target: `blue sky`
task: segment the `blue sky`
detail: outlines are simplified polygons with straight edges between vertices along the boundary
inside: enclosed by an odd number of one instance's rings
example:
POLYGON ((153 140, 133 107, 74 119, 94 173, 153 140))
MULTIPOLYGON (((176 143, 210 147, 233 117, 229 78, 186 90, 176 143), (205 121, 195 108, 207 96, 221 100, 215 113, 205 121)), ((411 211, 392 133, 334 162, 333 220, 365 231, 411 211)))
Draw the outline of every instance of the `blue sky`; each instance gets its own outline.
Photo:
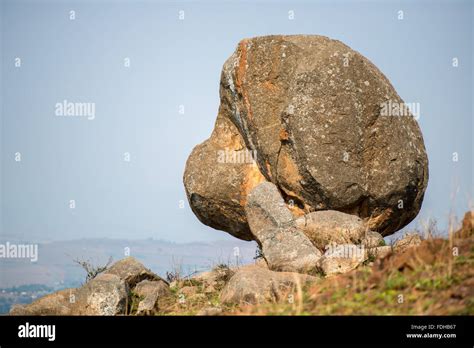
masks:
POLYGON ((412 229, 429 217, 435 217, 443 228, 451 210, 460 217, 472 202, 473 174, 473 3, 469 1, 169 1, 45 1, 2 0, 1 5, 1 184, 1 237, 36 241, 100 237, 133 239, 154 237, 179 242, 233 239, 228 234, 203 226, 192 213, 186 201, 182 180, 185 162, 193 147, 207 138, 212 131, 219 104, 219 79, 222 66, 242 38, 271 34, 317 34, 339 39, 371 60, 389 79, 405 102, 420 102, 421 116, 419 120, 430 162, 430 179, 421 214, 407 229, 412 229), (55 116, 55 104, 65 101, 95 104, 95 119, 55 116), (459 62, 457 67, 452 66, 454 57, 459 62), (289 11, 293 11, 294 19, 289 19, 289 11), (456 151, 459 161, 452 161, 456 151), (19 152, 22 161, 14 160, 19 152), (127 152, 131 161, 124 161, 127 152))

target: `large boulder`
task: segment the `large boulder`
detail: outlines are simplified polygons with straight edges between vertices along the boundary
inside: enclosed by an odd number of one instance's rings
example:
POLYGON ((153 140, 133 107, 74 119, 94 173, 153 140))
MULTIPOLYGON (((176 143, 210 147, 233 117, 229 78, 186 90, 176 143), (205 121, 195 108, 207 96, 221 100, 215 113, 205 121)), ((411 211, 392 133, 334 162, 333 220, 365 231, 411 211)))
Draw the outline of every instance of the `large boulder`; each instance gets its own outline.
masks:
POLYGON ((428 163, 421 133, 416 121, 406 109, 404 103, 388 80, 369 60, 339 41, 320 36, 297 35, 293 36, 266 36, 242 40, 233 54, 225 63, 221 74, 220 89, 221 102, 214 130, 210 138, 193 150, 186 164, 184 182, 189 202, 196 216, 205 224, 246 240, 254 238, 249 228, 245 207, 250 190, 266 180, 275 184, 294 215, 299 216, 318 210, 335 210, 355 215, 365 220, 370 230, 389 235, 409 223, 418 213, 428 181, 428 163), (400 109, 410 116, 386 116, 400 114, 400 109))

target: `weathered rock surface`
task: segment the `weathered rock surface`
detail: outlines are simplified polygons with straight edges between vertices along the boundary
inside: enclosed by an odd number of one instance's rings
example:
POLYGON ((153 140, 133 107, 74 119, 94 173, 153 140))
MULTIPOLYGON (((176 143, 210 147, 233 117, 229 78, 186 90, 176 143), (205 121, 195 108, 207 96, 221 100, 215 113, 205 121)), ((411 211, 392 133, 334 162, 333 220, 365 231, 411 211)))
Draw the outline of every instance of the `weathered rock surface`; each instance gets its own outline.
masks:
POLYGON ((158 299, 163 296, 167 296, 171 294, 169 287, 165 282, 160 280, 158 281, 155 280, 151 281, 147 280, 143 280, 136 285, 134 291, 135 294, 142 298, 138 304, 137 313, 138 315, 147 314, 153 314, 158 299))
POLYGON ((295 222, 294 217, 286 205, 277 187, 272 182, 264 182, 255 187, 249 194, 245 208, 246 214, 251 231, 254 236, 258 238, 263 237, 266 229, 273 228, 294 226, 295 222))
POLYGON ((319 262, 320 268, 326 276, 329 276, 348 272, 354 269, 364 262, 368 257, 367 253, 364 247, 352 244, 343 244, 339 245, 333 245, 324 253, 319 262))
POLYGON ((338 244, 360 244, 368 231, 368 229, 361 218, 356 216, 332 210, 309 213, 301 217, 296 220, 296 226, 304 232, 316 247, 324 251, 328 245, 333 243, 338 244))
POLYGON ((72 305, 71 314, 78 315, 93 315, 110 316, 124 314, 126 313, 129 290, 128 285, 116 275, 110 274, 99 274, 98 276, 88 282, 81 288, 77 292, 76 300, 72 305))
POLYGON ((319 210, 335 210, 356 215, 367 221, 369 229, 387 236, 408 224, 418 213, 428 181, 428 164, 422 136, 416 120, 409 116, 384 116, 385 112, 399 111, 405 105, 388 80, 369 60, 339 41, 320 36, 292 36, 266 36, 242 40, 233 54, 224 64, 220 85, 221 102, 214 130, 210 138, 195 148, 187 161, 184 182, 189 202, 196 216, 206 225, 226 231, 239 238, 248 240, 252 238, 244 208, 250 191, 261 182, 268 181, 276 185, 296 216, 319 210), (249 152, 255 156, 257 165, 236 159, 249 152))
POLYGON ((317 263, 322 253, 316 248, 302 231, 295 227, 295 221, 293 215, 285 204, 276 186, 269 182, 264 182, 255 187, 249 194, 247 203, 245 209, 251 231, 254 236, 256 241, 260 244, 264 257, 267 262, 269 269, 277 271, 300 272, 304 273, 309 272, 317 267, 317 263))
POLYGON ((378 259, 384 258, 389 255, 393 252, 393 250, 391 246, 377 246, 379 247, 369 248, 368 251, 368 256, 372 256, 378 259))
POLYGON ((396 241, 393 245, 393 251, 397 253, 399 253, 403 252, 412 247, 420 245, 422 240, 421 239, 420 235, 416 233, 409 233, 404 236, 396 241))
POLYGON ((385 242, 383 238, 379 233, 372 231, 367 231, 363 237, 361 243, 363 245, 368 248, 374 248, 378 247, 385 246, 385 242))
POLYGON ((184 176, 185 187, 190 206, 201 222, 216 229, 227 231, 236 237, 245 240, 252 240, 244 209, 247 195, 254 186, 265 180, 258 167, 247 158, 248 151, 242 138, 237 129, 228 116, 228 106, 221 105, 214 129, 210 139, 195 147, 187 161, 184 176), (222 161, 218 160, 223 156, 222 161))
POLYGON ((296 296, 297 288, 305 286, 306 283, 317 280, 317 278, 312 276, 289 272, 276 272, 252 265, 244 267, 237 271, 223 289, 220 295, 221 302, 225 304, 241 304, 241 305, 283 301, 287 300, 290 295, 296 296))
POLYGON ((217 267, 209 271, 203 272, 196 275, 191 278, 200 282, 207 288, 211 287, 216 290, 220 290, 235 273, 235 269, 228 267, 217 267))
POLYGON ((168 287, 168 283, 160 277, 148 269, 142 264, 132 257, 128 257, 118 261, 114 264, 103 273, 107 274, 111 274, 116 275, 121 279, 126 282, 129 287, 132 288, 137 284, 143 280, 152 280, 164 282, 168 287))

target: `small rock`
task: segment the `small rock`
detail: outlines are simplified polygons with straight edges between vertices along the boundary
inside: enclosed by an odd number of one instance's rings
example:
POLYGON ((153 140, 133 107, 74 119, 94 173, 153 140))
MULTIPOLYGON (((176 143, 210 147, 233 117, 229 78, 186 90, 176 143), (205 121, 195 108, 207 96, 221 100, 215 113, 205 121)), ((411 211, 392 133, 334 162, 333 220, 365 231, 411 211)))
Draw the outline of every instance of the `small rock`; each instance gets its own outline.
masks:
POLYGON ((287 272, 310 273, 316 269, 320 258, 322 254, 309 240, 300 230, 295 227, 288 227, 284 228, 277 228, 268 230, 264 232, 259 240, 266 261, 270 270, 277 271, 287 272))
POLYGON ((211 286, 217 289, 221 289, 225 284, 232 276, 235 272, 229 267, 217 267, 210 271, 203 272, 194 276, 192 279, 199 281, 205 286, 211 286))
POLYGON ((318 211, 309 213, 301 217, 296 220, 296 225, 312 242, 319 250, 325 250, 326 246, 332 243, 339 244, 360 244, 366 233, 367 229, 362 219, 354 215, 346 214, 338 211, 328 210, 326 211, 318 211))
POLYGON ((399 253, 404 252, 408 249, 412 247, 417 246, 421 244, 421 237, 416 233, 408 233, 410 234, 406 234, 403 238, 399 239, 393 244, 393 248, 394 252, 399 253))
POLYGON ((361 244, 365 246, 367 248, 374 248, 382 246, 384 246, 384 240, 382 236, 382 235, 377 232, 371 231, 367 231, 363 237, 362 240, 361 244))
POLYGON ((367 254, 364 247, 351 244, 344 244, 342 245, 335 245, 330 247, 321 258, 319 264, 321 269, 327 277, 336 274, 346 273, 356 268, 367 259, 367 254))
POLYGON ((295 227, 295 223, 292 214, 284 202, 276 186, 269 182, 264 182, 255 187, 249 195, 247 204, 245 208, 250 228, 261 248, 269 269, 279 271, 298 272, 305 273, 314 270, 321 255, 321 253, 301 231, 295 227))
POLYGON ((268 229, 281 227, 292 226, 294 225, 294 218, 291 212, 287 207, 277 187, 273 183, 265 182, 257 186, 250 192, 245 210, 252 234, 258 238, 268 229))
POLYGON ((112 274, 116 275, 121 279, 126 282, 129 287, 132 288, 141 281, 146 279, 151 280, 162 281, 167 284, 167 282, 157 275, 148 269, 142 264, 132 257, 127 257, 117 262, 104 272, 104 274, 112 274))
POLYGON ((75 314, 84 315, 95 315, 110 316, 122 314, 125 314, 126 310, 126 305, 128 297, 128 287, 126 283, 116 275, 102 273, 97 276, 88 282, 81 288, 77 292, 77 300, 73 306, 72 312, 75 314))
POLYGON ((143 298, 139 303, 137 310, 137 315, 147 314, 151 313, 155 308, 156 303, 158 298, 169 295, 171 293, 169 287, 165 282, 161 281, 154 281, 144 280, 137 284, 134 290, 134 293, 143 298))
POLYGON ((390 254, 391 252, 392 254, 392 247, 390 246, 381 246, 377 247, 368 249, 369 256, 372 255, 376 258, 379 259, 384 258, 390 254))

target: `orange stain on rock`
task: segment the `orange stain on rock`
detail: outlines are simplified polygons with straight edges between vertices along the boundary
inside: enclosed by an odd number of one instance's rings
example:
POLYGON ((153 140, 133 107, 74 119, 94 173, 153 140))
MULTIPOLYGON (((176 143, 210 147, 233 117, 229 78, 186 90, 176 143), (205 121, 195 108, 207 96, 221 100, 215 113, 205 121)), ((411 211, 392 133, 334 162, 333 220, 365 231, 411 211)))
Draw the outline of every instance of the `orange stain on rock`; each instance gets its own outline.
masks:
POLYGON ((263 87, 271 91, 271 92, 275 92, 279 89, 278 88, 275 84, 270 81, 266 80, 268 81, 263 82, 263 87))
POLYGON ((280 129, 279 135, 280 141, 287 141, 289 139, 289 135, 287 131, 286 130, 282 128, 283 129, 280 129))
POLYGON ((239 44, 239 49, 240 55, 239 60, 239 64, 238 68, 236 72, 236 85, 239 91, 243 98, 244 104, 247 111, 248 117, 250 121, 252 118, 252 113, 250 104, 248 96, 246 91, 244 87, 245 78, 247 66, 247 54, 248 56, 247 44, 248 40, 244 39, 239 44))
POLYGON ((241 196, 240 202, 241 206, 245 206, 247 199, 248 195, 252 189, 261 183, 266 181, 265 177, 261 173, 256 163, 248 166, 248 168, 245 173, 244 179, 242 183, 240 192, 241 196))

